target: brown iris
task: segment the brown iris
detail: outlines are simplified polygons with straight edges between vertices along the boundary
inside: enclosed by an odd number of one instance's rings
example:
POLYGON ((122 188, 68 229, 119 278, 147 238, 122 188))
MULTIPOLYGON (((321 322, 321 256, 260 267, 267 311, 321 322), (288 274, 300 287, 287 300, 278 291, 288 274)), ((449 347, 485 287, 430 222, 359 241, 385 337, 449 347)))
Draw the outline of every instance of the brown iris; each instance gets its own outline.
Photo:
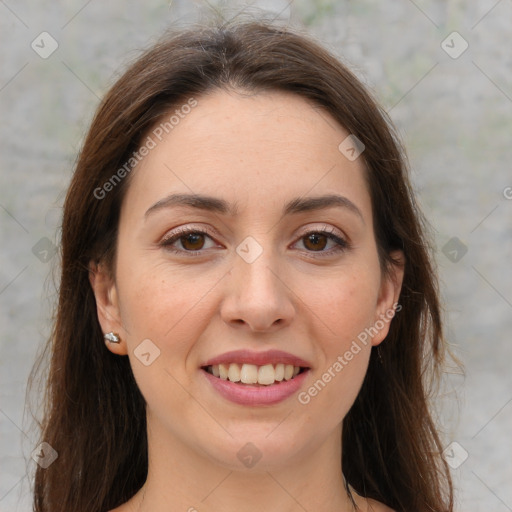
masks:
POLYGON ((199 250, 203 248, 204 242, 204 234, 200 233, 190 233, 181 237, 183 247, 188 250, 194 251, 195 250, 199 250))
POLYGON ((304 245, 309 249, 316 250, 320 250, 324 249, 327 243, 327 236, 320 233, 311 233, 304 237, 303 236, 304 241, 304 245), (311 246, 307 245, 311 242, 311 246))

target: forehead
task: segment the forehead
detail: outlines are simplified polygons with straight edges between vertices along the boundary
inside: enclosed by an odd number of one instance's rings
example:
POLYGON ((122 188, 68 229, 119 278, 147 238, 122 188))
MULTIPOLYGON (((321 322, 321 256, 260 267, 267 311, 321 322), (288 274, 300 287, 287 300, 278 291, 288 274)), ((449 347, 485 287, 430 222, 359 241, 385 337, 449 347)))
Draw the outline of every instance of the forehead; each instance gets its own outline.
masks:
POLYGON ((350 162, 337 148, 349 134, 328 112, 295 94, 274 91, 254 94, 218 90, 213 93, 195 98, 197 104, 192 108, 182 108, 178 105, 150 130, 141 143, 153 146, 133 171, 125 203, 130 203, 130 209, 143 208, 172 192, 179 192, 220 196, 232 203, 236 202, 239 208, 280 206, 290 197, 336 193, 342 193, 358 202, 361 209, 371 209, 364 176, 364 164, 362 158, 350 162))

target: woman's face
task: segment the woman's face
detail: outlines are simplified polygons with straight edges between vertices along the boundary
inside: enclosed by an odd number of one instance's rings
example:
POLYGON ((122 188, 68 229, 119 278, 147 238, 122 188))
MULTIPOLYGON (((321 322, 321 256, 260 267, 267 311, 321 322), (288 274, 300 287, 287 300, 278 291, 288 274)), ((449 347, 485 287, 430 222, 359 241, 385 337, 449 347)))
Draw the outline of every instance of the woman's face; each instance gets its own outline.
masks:
POLYGON ((330 441, 339 443, 342 420, 356 398, 366 372, 371 349, 385 338, 401 284, 399 269, 388 279, 381 273, 372 223, 372 206, 364 175, 362 158, 353 159, 351 150, 342 152, 339 147, 349 134, 328 114, 295 95, 275 92, 250 96, 220 91, 196 98, 197 107, 180 110, 179 122, 149 133, 155 145, 132 172, 120 219, 114 283, 100 267, 92 278, 103 332, 118 331, 123 342, 107 345, 112 352, 128 355, 137 382, 146 401, 150 438, 172 445, 175 449, 232 468, 254 467, 267 469, 300 461, 330 441), (286 365, 301 367, 300 373, 291 378, 286 365), (253 384, 230 382, 240 378, 253 384))

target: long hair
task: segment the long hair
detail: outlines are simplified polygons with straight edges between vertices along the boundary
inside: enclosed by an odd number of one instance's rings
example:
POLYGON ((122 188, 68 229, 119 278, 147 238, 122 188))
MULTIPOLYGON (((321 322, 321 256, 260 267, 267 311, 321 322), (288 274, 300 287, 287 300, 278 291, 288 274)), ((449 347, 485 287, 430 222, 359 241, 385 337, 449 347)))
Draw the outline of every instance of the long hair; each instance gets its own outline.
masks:
POLYGON ((116 356, 106 350, 97 316, 95 298, 88 277, 90 261, 103 261, 111 270, 114 261, 121 203, 130 181, 128 177, 115 183, 106 195, 97 193, 132 156, 151 127, 179 105, 216 89, 234 89, 255 93, 271 90, 293 92, 323 109, 364 144, 365 176, 372 201, 374 228, 382 271, 387 272, 395 263, 389 255, 394 248, 404 251, 405 269, 400 299, 401 311, 394 317, 378 358, 372 350, 367 374, 357 399, 343 421, 342 469, 347 481, 359 494, 382 502, 399 512, 452 512, 453 492, 448 468, 441 455, 442 445, 431 415, 431 385, 438 380, 445 354, 438 287, 427 225, 417 205, 409 179, 405 153, 386 114, 360 82, 335 56, 307 35, 266 21, 236 21, 222 25, 216 22, 168 34, 134 62, 109 90, 98 108, 82 148, 64 204, 60 250, 61 262, 59 297, 53 328, 47 347, 51 357, 40 436, 58 452, 58 459, 48 468, 36 468, 33 505, 36 512, 105 512, 132 498, 145 481, 148 466, 145 403, 133 377, 128 358, 116 356))

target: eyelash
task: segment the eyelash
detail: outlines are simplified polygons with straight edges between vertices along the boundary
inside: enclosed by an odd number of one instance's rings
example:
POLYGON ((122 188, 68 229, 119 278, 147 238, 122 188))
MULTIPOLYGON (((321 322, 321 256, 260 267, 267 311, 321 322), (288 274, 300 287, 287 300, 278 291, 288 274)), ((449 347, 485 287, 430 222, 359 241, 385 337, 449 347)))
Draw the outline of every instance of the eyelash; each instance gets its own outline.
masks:
MULTIPOLYGON (((172 248, 172 244, 182 238, 189 234, 194 234, 207 235, 208 237, 213 239, 213 235, 208 230, 200 229, 183 228, 178 231, 171 234, 163 239, 160 243, 160 245, 170 252, 181 255, 185 254, 191 257, 201 256, 204 251, 203 249, 194 251, 172 248)), ((312 234, 326 235, 328 239, 336 243, 337 247, 327 251, 310 251, 306 250, 305 252, 311 253, 311 256, 315 258, 320 258, 329 256, 335 253, 343 252, 351 248, 351 247, 348 241, 334 234, 334 230, 332 229, 325 228, 323 229, 311 230, 303 234, 297 241, 301 240, 312 234)))

